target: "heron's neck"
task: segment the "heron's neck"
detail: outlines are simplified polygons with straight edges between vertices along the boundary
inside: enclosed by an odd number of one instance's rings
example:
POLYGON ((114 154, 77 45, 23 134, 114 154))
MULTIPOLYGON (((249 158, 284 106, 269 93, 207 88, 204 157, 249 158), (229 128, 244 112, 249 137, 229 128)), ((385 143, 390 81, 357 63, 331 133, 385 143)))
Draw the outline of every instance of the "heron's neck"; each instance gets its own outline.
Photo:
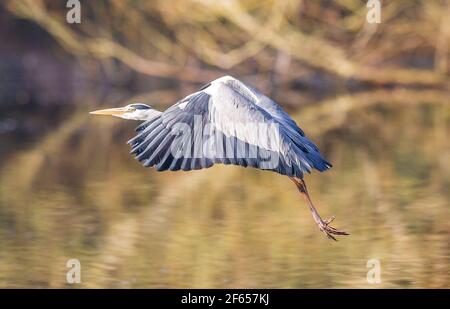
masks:
POLYGON ((146 109, 144 110, 137 110, 133 113, 124 117, 126 119, 140 121, 147 121, 152 119, 161 115, 161 112, 155 109, 146 109))

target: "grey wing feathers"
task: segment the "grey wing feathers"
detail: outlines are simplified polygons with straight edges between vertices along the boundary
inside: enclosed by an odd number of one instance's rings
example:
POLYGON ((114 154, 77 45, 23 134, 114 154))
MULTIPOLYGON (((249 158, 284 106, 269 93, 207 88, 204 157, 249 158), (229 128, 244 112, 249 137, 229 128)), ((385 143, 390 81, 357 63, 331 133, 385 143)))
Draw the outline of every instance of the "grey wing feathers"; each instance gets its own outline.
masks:
MULTIPOLYGON (((220 109, 224 109, 230 106, 230 104, 224 104, 225 101, 237 102, 242 105, 247 107, 247 113, 228 111, 222 111, 219 116, 222 120, 227 117, 245 117, 243 121, 266 122, 275 122, 279 125, 280 151, 280 159, 287 161, 288 166, 291 163, 298 166, 302 171, 310 172, 311 168, 315 168, 320 171, 324 171, 332 166, 328 161, 324 159, 316 145, 309 139, 305 135, 292 118, 275 102, 255 89, 231 77, 227 77, 225 81, 218 86, 220 95, 220 103, 212 105, 220 109), (233 92, 227 91, 229 88, 233 92), (230 93, 228 97, 226 93, 230 93)), ((233 119, 229 119, 223 123, 224 129, 228 128, 233 119)), ((213 96, 213 101, 217 96, 213 96)))
POLYGON ((180 101, 168 109, 159 116, 143 123, 137 129, 138 135, 129 141, 131 151, 144 166, 152 166, 159 170, 189 170, 207 168, 216 163, 229 164, 252 167, 274 171, 284 175, 299 177, 314 168, 322 171, 332 166, 321 155, 313 142, 309 140, 291 118, 274 102, 257 91, 234 79, 223 81, 216 80, 206 86, 202 90, 191 95, 180 101), (276 126, 277 130, 260 132, 248 123, 271 125, 276 126), (181 124, 190 129, 193 134, 181 134, 176 128, 181 124))
POLYGON ((213 162, 205 158, 198 158, 193 155, 176 155, 176 149, 184 149, 191 154, 196 152, 194 146, 198 144, 191 141, 194 139, 198 140, 198 136, 191 137, 190 135, 179 137, 174 129, 176 124, 183 123, 192 129, 194 126, 195 117, 205 117, 208 111, 209 94, 199 92, 184 99, 162 113, 160 117, 151 120, 144 123, 138 127, 139 134, 128 142, 132 148, 131 153, 136 155, 136 158, 146 166, 155 166, 157 170, 187 170, 205 168, 212 166, 213 162), (180 105, 187 103, 185 108, 180 108, 180 105))

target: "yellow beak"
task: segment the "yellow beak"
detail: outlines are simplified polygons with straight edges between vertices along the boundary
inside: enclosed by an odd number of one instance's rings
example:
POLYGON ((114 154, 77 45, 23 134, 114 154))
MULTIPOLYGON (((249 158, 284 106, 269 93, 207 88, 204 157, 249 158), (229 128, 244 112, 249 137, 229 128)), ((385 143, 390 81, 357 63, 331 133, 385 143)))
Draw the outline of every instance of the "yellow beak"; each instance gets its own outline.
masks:
POLYGON ((127 110, 126 108, 122 107, 118 108, 113 108, 98 110, 90 112, 90 114, 97 115, 105 115, 120 116, 124 114, 127 110))

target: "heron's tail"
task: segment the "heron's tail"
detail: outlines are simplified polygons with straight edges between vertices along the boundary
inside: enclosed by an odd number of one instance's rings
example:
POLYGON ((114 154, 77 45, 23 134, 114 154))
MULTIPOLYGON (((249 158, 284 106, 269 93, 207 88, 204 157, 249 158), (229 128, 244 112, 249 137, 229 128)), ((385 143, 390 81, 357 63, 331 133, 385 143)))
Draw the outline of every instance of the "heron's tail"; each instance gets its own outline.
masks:
POLYGON ((301 157, 306 161, 307 161, 308 165, 314 168, 319 171, 323 172, 332 167, 332 164, 324 158, 324 157, 320 152, 319 148, 309 139, 305 136, 292 140, 295 146, 296 152, 301 157))

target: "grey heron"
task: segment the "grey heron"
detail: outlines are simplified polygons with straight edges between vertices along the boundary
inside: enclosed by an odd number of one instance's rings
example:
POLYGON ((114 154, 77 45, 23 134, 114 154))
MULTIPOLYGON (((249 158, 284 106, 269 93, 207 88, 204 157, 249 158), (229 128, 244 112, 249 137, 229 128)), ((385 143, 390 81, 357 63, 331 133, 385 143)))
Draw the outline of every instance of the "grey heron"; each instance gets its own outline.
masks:
POLYGON ((130 104, 124 107, 99 110, 90 113, 97 115, 111 115, 125 119, 143 121, 137 128, 137 135, 128 142, 132 148, 131 152, 145 167, 153 167, 160 171, 185 171, 208 168, 216 164, 230 164, 273 171, 286 176, 292 180, 305 200, 319 229, 330 239, 336 240, 335 235, 349 235, 345 232, 334 228, 330 224, 334 219, 323 220, 314 205, 307 190, 304 174, 314 169, 323 172, 332 166, 321 154, 318 148, 304 133, 290 116, 274 101, 257 90, 230 76, 224 76, 209 83, 196 92, 185 97, 163 112, 157 110, 146 104, 140 103, 130 104))

